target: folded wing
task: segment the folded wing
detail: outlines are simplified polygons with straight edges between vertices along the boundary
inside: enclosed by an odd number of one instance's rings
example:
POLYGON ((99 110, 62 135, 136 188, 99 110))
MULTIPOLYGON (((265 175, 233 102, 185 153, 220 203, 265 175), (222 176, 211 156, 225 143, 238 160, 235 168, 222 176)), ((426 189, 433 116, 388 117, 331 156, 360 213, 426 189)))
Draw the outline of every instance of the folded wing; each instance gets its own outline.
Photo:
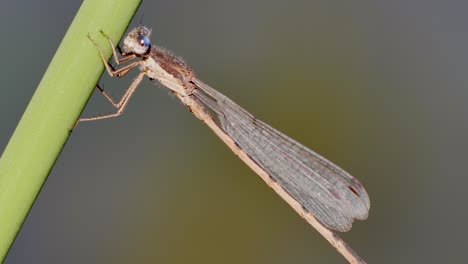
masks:
POLYGON ((355 178, 331 162, 301 144, 256 118, 227 97, 200 81, 195 79, 195 84, 198 89, 194 89, 194 96, 217 114, 222 128, 252 160, 268 173, 271 179, 275 181, 292 197, 302 205, 304 210, 313 214, 321 223, 329 228, 342 232, 350 230, 354 219, 362 220, 367 218, 370 205, 369 198, 362 184, 355 178))

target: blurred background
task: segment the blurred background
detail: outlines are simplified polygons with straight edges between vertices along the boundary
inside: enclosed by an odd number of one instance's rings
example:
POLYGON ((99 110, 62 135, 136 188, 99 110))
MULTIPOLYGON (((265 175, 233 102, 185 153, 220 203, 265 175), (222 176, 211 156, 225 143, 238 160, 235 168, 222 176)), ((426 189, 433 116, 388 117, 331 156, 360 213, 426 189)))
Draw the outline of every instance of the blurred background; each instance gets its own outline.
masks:
MULTIPOLYGON (((131 27, 138 24, 144 12, 143 24, 153 28, 153 41, 183 57, 202 80, 224 93, 258 117, 333 161, 357 177, 365 186, 372 199, 369 220, 355 222, 352 231, 339 235, 370 263, 459 263, 466 259, 466 167, 468 122, 467 91, 468 1, 329 1, 223 0, 181 1, 144 1, 131 27)), ((74 131, 34 205, 7 258, 6 263, 345 263, 344 259, 315 231, 253 173, 203 124, 195 118, 165 89, 146 80, 132 100, 125 114, 118 119, 82 124, 74 131)), ((0 100, 0 150, 4 148, 82 1, 50 1, 16 0, 0 2, 0 48, 2 52, 0 100)), ((94 116, 114 111, 96 92, 85 111, 84 116, 94 116)), ((112 80, 106 76, 100 82, 117 98, 133 79, 112 80)))

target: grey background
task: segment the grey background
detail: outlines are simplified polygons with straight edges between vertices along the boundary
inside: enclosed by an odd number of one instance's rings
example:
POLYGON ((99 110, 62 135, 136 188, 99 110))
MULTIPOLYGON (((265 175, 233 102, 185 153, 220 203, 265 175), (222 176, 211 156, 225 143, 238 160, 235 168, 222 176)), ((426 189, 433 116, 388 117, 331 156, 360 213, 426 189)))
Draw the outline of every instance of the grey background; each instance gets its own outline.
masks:
MULTIPOLYGON (((369 220, 355 223, 353 229, 341 236, 370 263, 459 263, 466 259, 466 204, 467 94, 467 1, 221 1, 200 1, 145 1, 132 24, 137 25, 144 11, 143 23, 153 28, 153 41, 180 54, 204 81, 226 94, 258 117, 337 163, 362 181, 372 198, 369 220)), ((80 125, 71 136, 29 215, 8 256, 5 263, 343 263, 342 257, 238 159, 200 122, 162 88, 146 80, 121 118, 80 125)), ((17 1, 0 2, 0 48, 2 52, 0 100, 0 149, 4 148, 82 1, 17 1)), ((84 113, 89 116, 107 113, 113 109, 96 93, 84 113)), ((131 78, 117 81, 104 77, 101 83, 117 97, 131 83, 131 78)))

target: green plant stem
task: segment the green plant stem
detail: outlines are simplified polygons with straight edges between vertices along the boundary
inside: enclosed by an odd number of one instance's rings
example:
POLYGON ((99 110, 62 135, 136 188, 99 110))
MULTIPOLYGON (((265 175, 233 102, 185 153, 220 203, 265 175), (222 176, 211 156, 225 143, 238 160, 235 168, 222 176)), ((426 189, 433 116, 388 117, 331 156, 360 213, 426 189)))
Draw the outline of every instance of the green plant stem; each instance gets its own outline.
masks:
POLYGON ((78 117, 79 117, 103 72, 104 68, 95 47, 88 38, 88 34, 100 43, 106 56, 110 58, 112 51, 105 39, 98 33, 101 29, 117 43, 123 35, 142 0, 116 0, 112 1, 96 0, 85 0, 79 10, 47 70, 6 148, 0 159, 0 262, 4 260, 13 242, 48 175, 64 146, 78 117))

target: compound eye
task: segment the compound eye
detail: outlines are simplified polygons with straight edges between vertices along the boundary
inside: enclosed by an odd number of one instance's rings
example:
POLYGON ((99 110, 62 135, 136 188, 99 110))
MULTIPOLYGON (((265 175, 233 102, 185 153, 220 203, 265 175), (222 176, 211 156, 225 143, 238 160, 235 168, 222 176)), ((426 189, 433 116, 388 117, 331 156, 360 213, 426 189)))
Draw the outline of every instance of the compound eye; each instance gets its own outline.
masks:
POLYGON ((135 48, 135 53, 140 54, 144 54, 147 52, 151 45, 149 38, 146 36, 139 36, 137 40, 139 46, 135 48))

